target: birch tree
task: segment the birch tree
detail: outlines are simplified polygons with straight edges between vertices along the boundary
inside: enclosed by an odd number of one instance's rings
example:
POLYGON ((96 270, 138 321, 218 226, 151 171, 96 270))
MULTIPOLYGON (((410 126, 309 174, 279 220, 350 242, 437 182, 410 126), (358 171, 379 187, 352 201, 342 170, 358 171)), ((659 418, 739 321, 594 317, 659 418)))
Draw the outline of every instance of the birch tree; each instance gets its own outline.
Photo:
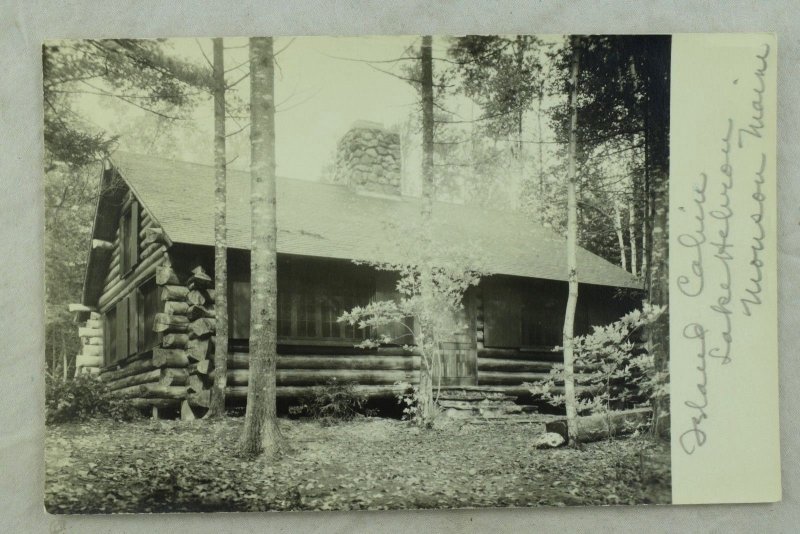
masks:
POLYGON ((580 41, 578 37, 570 37, 571 50, 571 60, 569 94, 570 124, 569 131, 567 199, 568 220, 567 225, 567 250, 568 294, 563 331, 564 376, 566 413, 569 441, 574 444, 578 434, 574 371, 574 324, 578 295, 577 248, 577 195, 576 191, 577 179, 576 167, 577 107, 580 41))
POLYGON ((262 452, 269 456, 275 456, 282 450, 283 439, 277 423, 276 402, 276 313, 277 309, 276 212, 274 67, 273 41, 272 37, 250 38, 249 47, 250 58, 251 156, 251 300, 250 351, 250 369, 244 430, 239 445, 242 454, 257 454, 262 452))
POLYGON ((226 113, 225 96, 224 55, 223 40, 216 37, 213 41, 214 153, 215 161, 215 308, 216 334, 214 360, 214 377, 211 392, 211 399, 207 417, 219 417, 225 414, 225 390, 227 383, 228 327, 227 292, 227 247, 226 206, 226 138, 225 117, 226 113))

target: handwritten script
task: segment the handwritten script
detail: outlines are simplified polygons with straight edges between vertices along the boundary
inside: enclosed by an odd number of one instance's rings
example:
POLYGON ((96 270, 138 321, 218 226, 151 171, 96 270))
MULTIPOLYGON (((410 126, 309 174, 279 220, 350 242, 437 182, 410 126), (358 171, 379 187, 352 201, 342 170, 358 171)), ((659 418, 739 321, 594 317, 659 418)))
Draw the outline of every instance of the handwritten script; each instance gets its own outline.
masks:
POLYGON ((702 321, 688 320, 681 330, 682 337, 696 347, 696 384, 690 397, 682 401, 688 413, 687 429, 678 435, 681 448, 688 455, 693 454, 708 441, 708 431, 704 425, 714 413, 709 401, 709 393, 713 385, 713 372, 735 362, 737 357, 734 329, 737 314, 744 318, 753 316, 761 305, 764 285, 764 252, 766 236, 764 222, 766 197, 763 192, 766 170, 770 164, 764 143, 766 75, 770 67, 770 46, 764 43, 754 57, 754 70, 745 82, 748 90, 746 99, 747 113, 741 117, 732 113, 721 127, 719 164, 715 171, 700 173, 692 191, 691 230, 677 236, 677 245, 687 251, 688 264, 677 265, 677 289, 682 296, 691 299, 698 307, 710 309, 702 321), (747 196, 749 207, 746 212, 740 214, 742 203, 732 201, 743 195, 747 196), (744 260, 750 277, 740 280, 742 270, 733 267, 744 260), (746 217, 746 226, 738 221, 746 217))

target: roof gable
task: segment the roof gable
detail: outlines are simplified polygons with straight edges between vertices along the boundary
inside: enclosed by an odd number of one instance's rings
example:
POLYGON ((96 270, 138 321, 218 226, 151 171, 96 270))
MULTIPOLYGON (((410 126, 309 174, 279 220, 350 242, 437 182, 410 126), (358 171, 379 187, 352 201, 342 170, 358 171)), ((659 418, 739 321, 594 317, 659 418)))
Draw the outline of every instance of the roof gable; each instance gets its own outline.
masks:
MULTIPOLYGON (((401 261, 386 226, 400 226, 419 217, 419 199, 404 197, 384 198, 358 194, 343 186, 278 177, 277 192, 278 253, 345 259, 401 261)), ((486 262, 485 267, 492 273, 567 281, 565 239, 515 212, 489 210, 470 205, 461 205, 435 202, 433 230, 435 238, 452 245, 472 247, 486 262)), ((173 242, 209 246, 214 244, 214 167, 117 151, 111 158, 113 165, 173 242)), ((250 249, 250 173, 229 169, 227 195, 228 247, 250 249)), ((580 282, 601 285, 640 288, 640 283, 629 273, 594 254, 578 248, 578 269, 580 282)))

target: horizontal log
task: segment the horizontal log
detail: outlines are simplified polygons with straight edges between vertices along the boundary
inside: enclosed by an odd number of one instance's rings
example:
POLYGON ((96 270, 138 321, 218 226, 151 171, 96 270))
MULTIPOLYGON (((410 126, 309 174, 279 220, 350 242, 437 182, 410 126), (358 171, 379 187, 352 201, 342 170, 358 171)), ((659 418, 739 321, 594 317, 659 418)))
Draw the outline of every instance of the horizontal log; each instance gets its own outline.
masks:
POLYGON ((163 386, 185 386, 188 381, 188 371, 184 368, 165 368, 160 370, 159 384, 163 386))
POLYGON ((551 351, 544 349, 540 351, 522 351, 518 349, 492 348, 482 348, 477 351, 477 358, 493 358, 538 361, 560 362, 563 361, 563 354, 559 351, 551 351))
POLYGON ((109 370, 103 370, 100 376, 101 380, 108 382, 112 382, 119 379, 149 371, 156 368, 151 358, 136 360, 119 369, 109 370))
POLYGON ((186 315, 190 306, 187 302, 175 301, 166 301, 164 305, 164 313, 171 315, 186 315))
POLYGON ((249 378, 249 370, 245 369, 233 369, 227 371, 227 384, 233 386, 241 385, 242 386, 247 386, 249 378))
POLYGON ((482 358, 478 358, 477 365, 479 372, 489 372, 493 371, 506 372, 548 372, 553 368, 554 362, 531 361, 508 359, 482 358))
POLYGON ((140 373, 124 377, 108 382, 108 388, 114 391, 146 383, 155 383, 159 381, 161 376, 161 369, 151 369, 140 373))
MULTIPOLYGON (((277 369, 277 385, 286 386, 315 385, 323 385, 332 379, 341 382, 353 382, 363 385, 389 385, 399 382, 408 382, 415 383, 419 380, 419 371, 376 371, 329 369, 320 370, 314 369, 277 369)), ((239 369, 230 371, 236 373, 236 376, 243 377, 249 376, 249 370, 239 369)), ((246 379, 242 378, 239 382, 244 381, 239 385, 246 385, 246 379)))
POLYGON ((86 344, 82 346, 81 355, 88 357, 102 357, 103 353, 103 344, 86 344))
POLYGON ((180 283, 178 277, 170 265, 160 265, 156 270, 155 280, 157 285, 179 285, 180 283))
MULTIPOLYGON (((620 435, 633 432, 637 426, 648 424, 652 417, 652 411, 649 407, 631 410, 621 411, 614 411, 604 414, 598 414, 576 418, 577 434, 577 441, 585 443, 602 440, 616 435, 620 435)), ((545 424, 546 431, 560 434, 564 438, 565 444, 569 442, 566 419, 559 419, 545 424)))
MULTIPOLYGON (((146 384, 135 384, 131 386, 124 387, 111 391, 111 396, 118 398, 127 398, 146 397, 146 395, 141 395, 140 387, 146 384)), ((157 382, 147 384, 148 385, 157 385, 157 382)))
POLYGON ((150 256, 143 260, 137 265, 132 274, 123 279, 119 280, 112 288, 105 289, 98 302, 98 307, 101 311, 105 311, 109 305, 113 303, 120 294, 139 285, 143 281, 152 274, 157 266, 164 258, 162 252, 166 250, 159 244, 157 248, 150 256))
POLYGON ((79 337, 95 337, 102 338, 103 332, 101 328, 97 328, 79 327, 78 332, 79 337))
POLYGON ((148 398, 132 398, 126 402, 128 402, 138 409, 148 409, 154 407, 161 409, 167 409, 178 408, 182 400, 178 399, 148 398))
MULTIPOLYGON (((361 355, 348 356, 334 355, 278 355, 277 368, 282 369, 329 369, 362 370, 418 370, 420 366, 420 356, 395 356, 361 355)), ((248 368, 249 362, 248 353, 234 353, 228 356, 228 366, 232 369, 248 368)))
POLYGON ((113 242, 97 239, 92 239, 91 245, 93 250, 94 249, 111 250, 115 247, 113 242))
POLYGON ((80 354, 76 356, 76 367, 102 367, 103 363, 103 355, 92 355, 80 354))
POLYGON ((90 312, 95 310, 96 308, 85 305, 81 303, 72 303, 68 305, 68 312, 90 312))
POLYGON ((186 387, 180 386, 165 386, 158 384, 143 384, 138 386, 141 398, 157 398, 180 399, 186 398, 187 392, 186 387))
POLYGON ((152 360, 154 367, 186 367, 189 362, 185 350, 175 349, 153 348, 152 360))
POLYGON ((549 373, 520 372, 518 373, 496 372, 487 372, 479 371, 477 379, 479 385, 520 385, 525 382, 535 383, 547 380, 550 376, 549 373))
POLYGON ((157 313, 155 316, 153 326, 153 331, 167 333, 183 333, 188 331, 189 327, 189 320, 187 317, 179 315, 171 315, 164 313, 157 313))
POLYGON ((103 345, 103 339, 102 337, 98 337, 94 336, 96 337, 82 337, 81 339, 84 345, 85 346, 89 345, 102 347, 103 345))
POLYGON ((112 287, 115 282, 119 281, 120 277, 119 265, 118 263, 115 265, 111 265, 107 274, 104 280, 104 288, 108 287, 112 287))
POLYGON ((192 321, 189 325, 189 329, 190 337, 201 338, 207 337, 215 333, 216 323, 214 319, 206 318, 202 318, 192 321))
POLYGON ((216 317, 215 311, 204 306, 191 305, 187 311, 186 316, 192 321, 201 318, 212 318, 212 319, 216 317))
POLYGON ((169 333, 164 335, 162 339, 161 346, 166 349, 186 349, 189 339, 188 334, 176 333, 169 333))
POLYGON ((161 291, 161 301, 186 301, 189 291, 188 287, 177 285, 163 285, 161 291))
MULTIPOLYGON (((404 388, 399 386, 389 385, 380 386, 362 385, 355 385, 354 390, 355 394, 363 395, 369 398, 393 398, 404 392, 404 388)), ((299 398, 307 395, 311 395, 321 392, 320 386, 279 386, 277 389, 277 397, 282 398, 299 398)), ((226 397, 233 399, 247 399, 248 386, 228 386, 226 389, 226 397)))

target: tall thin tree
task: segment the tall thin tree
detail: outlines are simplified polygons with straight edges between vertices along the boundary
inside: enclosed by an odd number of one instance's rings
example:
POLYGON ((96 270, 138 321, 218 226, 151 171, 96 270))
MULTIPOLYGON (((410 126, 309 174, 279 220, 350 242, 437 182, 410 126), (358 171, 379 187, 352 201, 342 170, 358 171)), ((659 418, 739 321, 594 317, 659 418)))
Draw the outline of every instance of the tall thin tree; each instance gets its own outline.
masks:
POLYGON ((227 259, 226 194, 226 135, 225 122, 226 108, 225 99, 224 50, 222 38, 213 38, 214 120, 215 190, 215 298, 214 309, 216 317, 216 333, 214 355, 214 380, 211 392, 211 400, 207 417, 219 417, 225 414, 225 390, 227 383, 228 327, 227 292, 227 259))
POLYGON ((577 182, 576 163, 577 121, 578 115, 577 106, 580 42, 579 36, 570 36, 571 54, 569 97, 570 122, 569 133, 567 199, 567 249, 568 295, 563 331, 563 342, 565 386, 565 398, 568 433, 571 444, 577 439, 577 414, 574 375, 574 324, 578 295, 577 246, 577 182))
MULTIPOLYGON (((434 139, 433 92, 432 36, 423 36, 421 51, 421 86, 422 108, 422 174, 421 229, 425 242, 422 247, 424 255, 420 272, 420 285, 422 298, 429 302, 433 299, 433 280, 431 258, 427 256, 431 249, 431 227, 434 193, 434 174, 433 161, 434 139)), ((432 366, 433 362, 423 357, 420 374, 419 421, 424 426, 431 426, 434 408, 432 366)))
POLYGON ((239 447, 241 453, 250 454, 262 452, 272 457, 281 451, 283 440, 277 423, 276 402, 276 347, 277 271, 276 248, 277 227, 276 214, 274 66, 273 41, 272 37, 250 38, 249 47, 250 58, 251 156, 251 312, 250 341, 250 367, 245 424, 239 447))

